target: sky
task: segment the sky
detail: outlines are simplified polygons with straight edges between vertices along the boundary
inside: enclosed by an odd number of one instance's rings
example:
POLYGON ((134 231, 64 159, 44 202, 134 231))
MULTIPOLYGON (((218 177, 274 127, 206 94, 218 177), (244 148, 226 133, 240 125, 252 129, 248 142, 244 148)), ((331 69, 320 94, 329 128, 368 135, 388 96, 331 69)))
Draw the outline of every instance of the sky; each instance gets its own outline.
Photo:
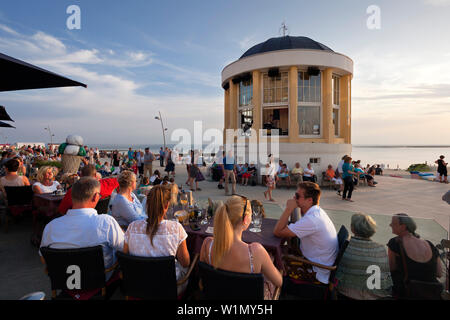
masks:
POLYGON ((162 144, 161 123, 154 118, 161 112, 168 134, 168 141, 174 129, 185 128, 193 133, 194 121, 202 121, 204 130, 211 128, 223 129, 224 92, 221 86, 221 73, 224 67, 237 59, 249 48, 272 37, 281 36, 281 23, 285 22, 290 36, 307 36, 354 60, 354 76, 352 82, 352 143, 356 145, 437 145, 450 144, 450 11, 450 0, 402 0, 280 1, 253 0, 243 1, 204 1, 98 0, 39 0, 2 0, 0 4, 0 52, 87 84, 87 89, 79 87, 0 92, 0 102, 15 121, 15 129, 0 129, 0 143, 29 142, 49 142, 49 132, 43 129, 49 126, 54 135, 53 142, 63 142, 68 134, 80 134, 87 144, 162 144), (78 5, 81 11, 81 29, 68 30, 66 22, 70 15, 66 11, 70 5, 78 5), (371 15, 366 9, 375 4, 380 10, 380 29, 369 29, 366 24, 371 15))

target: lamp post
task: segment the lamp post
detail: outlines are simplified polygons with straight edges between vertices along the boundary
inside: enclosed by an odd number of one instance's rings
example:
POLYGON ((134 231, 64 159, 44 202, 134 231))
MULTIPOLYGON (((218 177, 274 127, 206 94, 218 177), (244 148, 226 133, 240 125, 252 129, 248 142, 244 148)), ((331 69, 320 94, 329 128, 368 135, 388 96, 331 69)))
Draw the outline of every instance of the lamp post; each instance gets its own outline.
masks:
POLYGON ((155 118, 156 120, 160 120, 161 124, 163 137, 164 143, 164 151, 166 148, 166 144, 165 131, 169 130, 166 128, 164 128, 163 120, 160 112, 159 111, 159 116, 156 116, 155 118))
POLYGON ((48 131, 50 136, 50 142, 52 143, 50 143, 53 148, 53 144, 52 140, 55 135, 51 133, 51 130, 49 124, 48 127, 44 128, 44 130, 48 131))

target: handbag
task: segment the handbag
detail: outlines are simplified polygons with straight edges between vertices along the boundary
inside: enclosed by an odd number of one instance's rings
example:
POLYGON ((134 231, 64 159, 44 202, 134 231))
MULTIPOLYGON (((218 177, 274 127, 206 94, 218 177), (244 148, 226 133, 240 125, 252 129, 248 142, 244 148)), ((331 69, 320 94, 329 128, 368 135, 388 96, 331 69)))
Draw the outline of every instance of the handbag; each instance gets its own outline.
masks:
POLYGON ((200 170, 198 170, 196 176, 196 181, 204 181, 205 179, 203 175, 200 170))
POLYGON ((408 275, 408 271, 405 257, 406 253, 400 238, 396 238, 400 248, 400 252, 402 259, 403 266, 404 272, 404 277, 403 281, 406 295, 406 299, 415 300, 442 300, 441 296, 443 289, 443 285, 439 282, 431 282, 409 279, 408 275))

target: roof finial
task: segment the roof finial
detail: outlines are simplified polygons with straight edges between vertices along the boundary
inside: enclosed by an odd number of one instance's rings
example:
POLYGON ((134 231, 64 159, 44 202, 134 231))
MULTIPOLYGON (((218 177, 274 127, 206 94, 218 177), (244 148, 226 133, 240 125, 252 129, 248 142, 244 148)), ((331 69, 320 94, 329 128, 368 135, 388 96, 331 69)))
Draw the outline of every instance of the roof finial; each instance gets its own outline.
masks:
POLYGON ((285 21, 283 21, 281 25, 281 28, 279 30, 281 31, 282 29, 283 35, 284 38, 287 34, 288 29, 285 23, 285 21))

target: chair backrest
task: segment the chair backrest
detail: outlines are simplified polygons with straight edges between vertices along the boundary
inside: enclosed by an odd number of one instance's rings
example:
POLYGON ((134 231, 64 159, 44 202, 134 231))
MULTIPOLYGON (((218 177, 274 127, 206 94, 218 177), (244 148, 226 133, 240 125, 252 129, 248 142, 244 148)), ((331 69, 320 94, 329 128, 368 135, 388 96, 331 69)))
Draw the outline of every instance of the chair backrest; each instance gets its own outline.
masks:
POLYGON ((75 249, 56 249, 45 247, 39 248, 46 262, 49 276, 51 280, 51 286, 52 290, 60 290, 64 289, 69 290, 75 289, 86 290, 91 290, 105 287, 105 272, 102 246, 91 247, 75 249), (75 280, 74 275, 78 273, 79 275, 80 288, 68 288, 68 284, 75 280))
POLYGON ((212 300, 264 300, 264 279, 262 274, 253 274, 232 272, 214 268, 208 264, 203 262, 198 262, 200 277, 202 282, 205 299, 212 300))
POLYGON ((171 299, 175 300, 177 297, 177 284, 175 266, 175 259, 173 256, 163 257, 141 257, 128 255, 121 252, 117 252, 117 256, 122 274, 122 287, 125 295, 130 297, 143 299, 156 300, 164 300, 171 299))
POLYGON ((106 214, 108 211, 108 205, 110 201, 110 197, 109 197, 99 200, 95 208, 98 214, 106 214))
MULTIPOLYGON (((350 236, 348 231, 345 226, 342 225, 337 235, 338 240, 339 250, 334 263, 333 266, 338 266, 347 247, 349 242, 350 236)), ((334 280, 334 279, 336 271, 332 271, 330 274, 330 279, 329 277, 330 283, 334 280)))
POLYGON ((32 186, 21 186, 17 187, 4 186, 7 196, 8 205, 11 206, 26 205, 30 205, 32 204, 33 194, 32 186))

